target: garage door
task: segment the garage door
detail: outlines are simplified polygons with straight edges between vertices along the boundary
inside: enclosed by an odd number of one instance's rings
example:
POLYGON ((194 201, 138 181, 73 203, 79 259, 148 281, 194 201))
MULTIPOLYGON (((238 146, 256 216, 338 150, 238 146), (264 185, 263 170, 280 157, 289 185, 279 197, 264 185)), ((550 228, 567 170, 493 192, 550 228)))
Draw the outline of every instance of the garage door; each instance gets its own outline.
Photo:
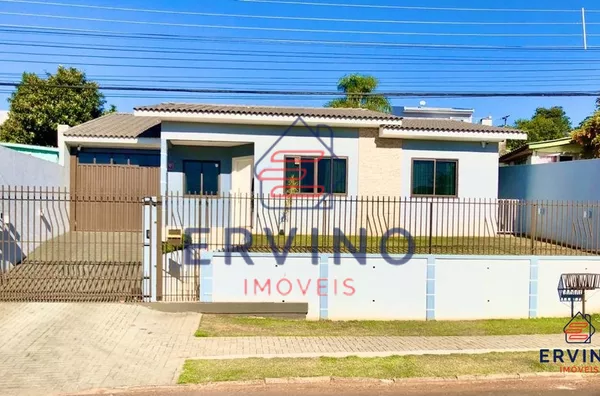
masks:
POLYGON ((158 155, 146 158, 140 154, 132 153, 115 152, 110 154, 105 153, 83 152, 78 155, 78 160, 74 172, 71 176, 72 194, 71 215, 75 220, 75 230, 80 231, 141 231, 142 225, 142 215, 140 203, 143 197, 154 196, 159 196, 160 167, 155 166, 158 161, 158 155), (97 162, 110 162, 107 164, 101 164, 97 162))

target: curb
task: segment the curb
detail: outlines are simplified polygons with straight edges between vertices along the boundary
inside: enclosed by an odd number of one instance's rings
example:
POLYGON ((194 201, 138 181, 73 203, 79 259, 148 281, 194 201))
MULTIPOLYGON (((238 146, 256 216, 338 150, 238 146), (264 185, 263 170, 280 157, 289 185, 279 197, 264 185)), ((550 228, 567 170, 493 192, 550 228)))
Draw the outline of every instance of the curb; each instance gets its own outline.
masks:
POLYGON ((580 380, 593 377, 599 374, 566 373, 554 372, 535 372, 533 373, 499 374, 477 375, 464 375, 445 377, 425 377, 382 379, 361 377, 330 377, 326 376, 310 377, 266 378, 262 380, 234 381, 213 382, 201 384, 168 385, 162 386, 116 388, 90 389, 91 390, 62 394, 66 395, 98 395, 111 394, 115 392, 123 394, 148 390, 154 390, 197 389, 213 388, 237 386, 244 387, 255 386, 271 386, 291 384, 353 384, 408 385, 432 383, 444 383, 486 381, 516 381, 538 379, 551 379, 580 380))

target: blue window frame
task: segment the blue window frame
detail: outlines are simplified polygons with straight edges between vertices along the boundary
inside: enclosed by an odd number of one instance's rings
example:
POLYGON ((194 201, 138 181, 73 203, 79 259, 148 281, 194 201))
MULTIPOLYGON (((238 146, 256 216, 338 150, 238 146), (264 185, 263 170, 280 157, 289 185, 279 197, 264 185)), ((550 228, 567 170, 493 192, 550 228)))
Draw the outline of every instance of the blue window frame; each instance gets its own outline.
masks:
POLYGON ((307 194, 325 193, 332 194, 347 194, 347 158, 327 157, 319 159, 315 157, 286 157, 286 180, 288 184, 288 192, 295 193, 292 189, 296 189, 298 193, 307 194), (294 184, 290 184, 292 180, 295 180, 294 184))
POLYGON ((216 161, 183 161, 184 175, 184 190, 186 195, 218 195, 219 191, 220 167, 221 169, 220 162, 216 161))

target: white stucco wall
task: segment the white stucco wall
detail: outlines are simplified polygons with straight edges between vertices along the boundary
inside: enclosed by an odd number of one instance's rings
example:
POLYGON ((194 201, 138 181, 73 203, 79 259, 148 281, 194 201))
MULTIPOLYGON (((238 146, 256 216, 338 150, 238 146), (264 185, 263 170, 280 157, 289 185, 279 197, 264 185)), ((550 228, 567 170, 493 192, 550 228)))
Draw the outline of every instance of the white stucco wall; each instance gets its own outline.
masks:
MULTIPOLYGON (((489 256, 455 256, 415 255, 402 265, 389 264, 382 256, 369 255, 363 264, 350 255, 343 255, 337 265, 333 257, 316 256, 316 265, 309 254, 289 254, 282 265, 270 254, 250 254, 253 265, 247 264, 239 254, 232 254, 230 265, 225 264, 224 253, 215 253, 211 265, 200 267, 201 287, 211 291, 204 294, 204 301, 227 302, 308 302, 308 319, 355 320, 467 320, 538 317, 569 317, 571 304, 559 301, 557 287, 562 273, 600 273, 600 261, 597 257, 489 256), (255 289, 255 279, 262 288, 270 279, 269 290, 255 289), (276 286, 283 279, 280 285, 285 295, 276 286)), ((600 313, 600 290, 587 293, 586 313, 600 313)), ((581 309, 581 302, 576 302, 575 313, 581 309)))
MULTIPOLYGON (((600 273, 600 258, 591 256, 590 260, 577 260, 565 258, 564 260, 548 260, 541 257, 538 262, 538 293, 539 297, 538 302, 538 316, 546 317, 561 316, 568 317, 570 314, 570 302, 559 302, 557 288, 561 274, 566 273, 600 273)), ((587 291, 587 298, 586 309, 588 313, 596 313, 600 312, 600 291, 587 291)), ((580 303, 576 303, 576 310, 580 307, 580 303)))
POLYGON ((309 307, 307 319, 319 319, 319 266, 311 263, 311 258, 306 256, 290 256, 286 258, 284 265, 279 265, 274 256, 265 256, 254 258, 255 265, 248 265, 240 256, 232 257, 232 264, 227 265, 224 256, 218 256, 213 259, 212 278, 217 281, 213 284, 212 302, 307 302, 309 307))
POLYGON ((436 290, 435 297, 436 319, 443 320, 452 320, 498 318, 523 318, 528 316, 529 310, 529 283, 530 261, 525 259, 485 259, 446 258, 436 260, 436 290))
POLYGON ((68 184, 68 174, 63 167, 58 164, 10 149, 0 145, 0 272, 7 270, 14 264, 19 262, 47 239, 51 239, 59 236, 69 230, 69 215, 70 207, 68 199, 64 192, 68 184))
POLYGON ((339 282, 350 279, 355 290, 353 295, 345 295, 346 288, 340 292, 331 294, 328 301, 329 319, 334 320, 353 320, 359 314, 362 319, 375 320, 392 320, 398 318, 402 318, 414 320, 424 320, 426 311, 426 294, 427 258, 415 259, 403 265, 391 265, 382 258, 371 258, 366 265, 362 265, 352 258, 342 258, 340 265, 329 265, 329 276, 339 282))

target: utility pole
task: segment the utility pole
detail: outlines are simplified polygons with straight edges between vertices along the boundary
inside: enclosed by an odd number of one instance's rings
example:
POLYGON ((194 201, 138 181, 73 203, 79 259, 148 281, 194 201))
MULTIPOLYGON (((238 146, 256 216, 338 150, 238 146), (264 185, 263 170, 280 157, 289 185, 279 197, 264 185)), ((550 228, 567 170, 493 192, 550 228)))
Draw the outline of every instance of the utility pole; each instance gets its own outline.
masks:
POLYGON ((506 127, 508 118, 510 117, 510 115, 506 115, 506 116, 500 118, 504 120, 504 125, 502 126, 506 127))
POLYGON ((587 40, 586 25, 585 12, 585 8, 582 8, 581 10, 582 22, 583 38, 583 42, 584 50, 587 50, 587 40))

